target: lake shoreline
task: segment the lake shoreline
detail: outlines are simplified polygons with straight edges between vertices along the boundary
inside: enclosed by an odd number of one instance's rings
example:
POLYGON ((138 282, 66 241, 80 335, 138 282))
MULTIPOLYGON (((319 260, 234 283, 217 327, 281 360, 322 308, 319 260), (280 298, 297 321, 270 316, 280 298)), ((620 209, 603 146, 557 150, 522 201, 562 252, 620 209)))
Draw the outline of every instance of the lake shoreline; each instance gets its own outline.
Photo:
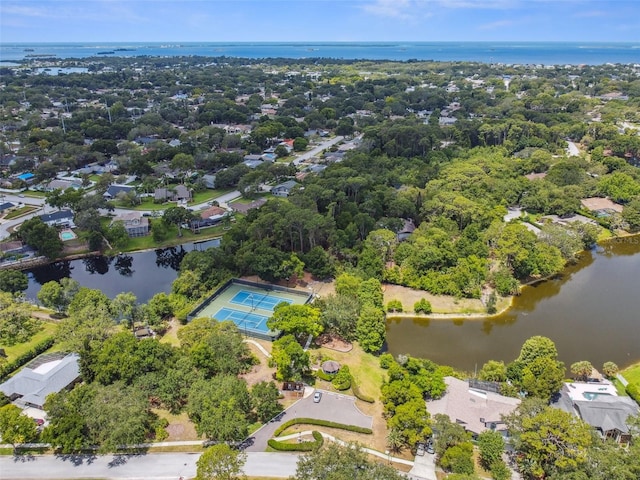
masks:
MULTIPOLYGON (((387 320, 408 319, 445 320, 453 321, 461 319, 468 320, 490 320, 503 314, 508 312, 513 306, 514 299, 521 294, 524 287, 532 287, 563 275, 573 263, 567 263, 562 271, 545 277, 534 279, 520 285, 520 294, 500 298, 507 303, 497 309, 495 313, 491 314, 480 312, 440 312, 427 314, 411 312, 387 312, 386 316, 387 320)), ((623 243, 640 244, 640 233, 633 233, 635 234, 621 235, 597 242, 596 246, 604 247, 608 244, 613 243, 623 243)), ((442 299, 453 299, 454 297, 439 295, 433 295, 426 291, 413 289, 409 287, 403 287, 414 292, 422 292, 423 294, 442 299)), ((399 299, 404 305, 407 299, 400 295, 399 299)), ((384 284, 387 286, 401 287, 393 284, 384 284)), ((577 256, 585 252, 584 250, 577 254, 577 256)))

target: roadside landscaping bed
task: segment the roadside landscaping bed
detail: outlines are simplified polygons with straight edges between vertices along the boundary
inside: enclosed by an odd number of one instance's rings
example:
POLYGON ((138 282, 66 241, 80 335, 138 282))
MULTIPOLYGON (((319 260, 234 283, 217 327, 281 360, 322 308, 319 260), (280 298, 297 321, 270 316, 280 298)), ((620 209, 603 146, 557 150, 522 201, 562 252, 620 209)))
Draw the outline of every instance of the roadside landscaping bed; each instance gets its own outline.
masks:
POLYGON ((39 210, 39 207, 29 206, 28 205, 10 211, 2 218, 5 220, 10 220, 26 215, 35 211, 39 210))

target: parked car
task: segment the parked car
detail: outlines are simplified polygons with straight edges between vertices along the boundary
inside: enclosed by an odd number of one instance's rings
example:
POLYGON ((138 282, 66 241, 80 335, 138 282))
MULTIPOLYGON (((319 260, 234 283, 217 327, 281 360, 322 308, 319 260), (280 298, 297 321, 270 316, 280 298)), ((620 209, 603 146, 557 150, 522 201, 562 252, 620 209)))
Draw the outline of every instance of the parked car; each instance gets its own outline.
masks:
POLYGON ((435 452, 434 448, 433 441, 428 441, 426 449, 427 453, 432 454, 436 453, 435 452))
POLYGON ((424 456, 425 452, 425 448, 424 444, 420 443, 418 443, 417 446, 416 455, 420 456, 424 456))
POLYGON ((322 393, 320 392, 315 392, 313 399, 314 403, 318 403, 320 402, 322 397, 322 393))

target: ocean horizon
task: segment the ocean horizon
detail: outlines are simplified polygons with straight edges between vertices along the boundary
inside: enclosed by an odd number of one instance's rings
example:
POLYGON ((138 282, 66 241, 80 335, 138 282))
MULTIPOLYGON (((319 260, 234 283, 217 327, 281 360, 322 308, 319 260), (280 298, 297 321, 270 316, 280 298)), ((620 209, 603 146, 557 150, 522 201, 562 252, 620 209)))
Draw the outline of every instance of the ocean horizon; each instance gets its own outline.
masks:
POLYGON ((187 56, 257 58, 289 58, 294 59, 319 58, 351 60, 430 61, 461 61, 504 64, 567 65, 633 64, 640 63, 640 42, 605 43, 601 42, 105 42, 5 43, 0 44, 0 62, 21 61, 34 57, 47 55, 57 59, 100 57, 134 57, 138 56, 165 57, 187 56))

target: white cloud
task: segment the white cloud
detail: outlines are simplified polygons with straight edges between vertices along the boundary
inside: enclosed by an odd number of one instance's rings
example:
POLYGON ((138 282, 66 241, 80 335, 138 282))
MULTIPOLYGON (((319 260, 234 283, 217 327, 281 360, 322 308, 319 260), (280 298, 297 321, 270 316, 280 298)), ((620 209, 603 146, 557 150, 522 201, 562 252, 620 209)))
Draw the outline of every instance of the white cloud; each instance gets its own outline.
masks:
POLYGON ((367 0, 362 7, 363 10, 373 15, 390 18, 411 19, 415 19, 418 17, 427 17, 431 16, 440 10, 449 9, 449 10, 460 9, 506 9, 518 6, 523 0, 367 0))
POLYGON ((516 23, 515 22, 511 20, 500 20, 496 21, 477 26, 478 31, 479 30, 493 30, 512 26, 516 23))
POLYGON ((407 19, 410 18, 409 12, 411 9, 413 2, 409 0, 375 0, 374 2, 365 4, 362 8, 367 12, 377 16, 397 18, 407 19))

